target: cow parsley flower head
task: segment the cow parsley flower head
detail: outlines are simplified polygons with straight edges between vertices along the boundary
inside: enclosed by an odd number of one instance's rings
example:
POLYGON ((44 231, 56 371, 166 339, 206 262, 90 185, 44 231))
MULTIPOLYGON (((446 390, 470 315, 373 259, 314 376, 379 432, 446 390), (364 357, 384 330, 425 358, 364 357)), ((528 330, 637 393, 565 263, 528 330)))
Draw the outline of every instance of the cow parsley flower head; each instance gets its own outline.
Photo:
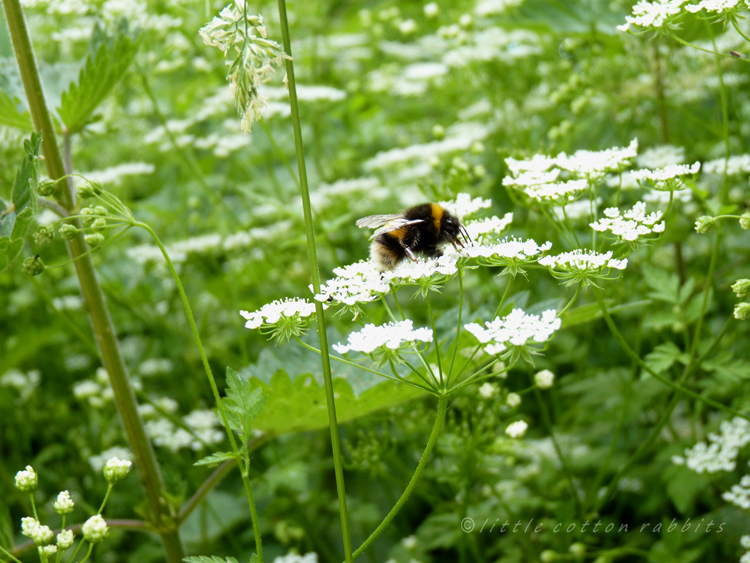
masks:
POLYGON ((259 92, 260 85, 268 81, 275 71, 274 67, 282 67, 284 59, 290 59, 277 42, 267 39, 266 29, 263 25, 263 18, 259 15, 248 15, 244 0, 235 0, 234 4, 227 5, 217 17, 200 29, 199 33, 206 45, 218 47, 225 55, 229 69, 226 79, 230 81, 230 91, 235 100, 235 105, 242 118, 241 127, 244 132, 249 133, 253 121, 258 121, 261 117, 261 109, 267 105, 267 101, 259 92))
POLYGON ((640 0, 633 8, 633 16, 626 16, 626 23, 617 27, 617 29, 624 32, 628 31, 632 24, 641 28, 661 28, 671 17, 680 13, 681 7, 687 0, 658 0, 655 2, 650 2, 646 0, 640 0))
POLYGON ((93 544, 103 540, 109 534, 109 529, 106 522, 102 516, 97 514, 88 519, 82 526, 81 531, 84 538, 93 544))
POLYGON ((259 329, 265 333, 270 333, 272 337, 281 340, 287 340, 293 336, 300 335, 309 322, 316 309, 314 304, 305 299, 293 298, 294 299, 278 300, 265 305, 260 309, 251 313, 247 311, 240 311, 240 315, 247 320, 245 327, 251 329, 259 329))
POLYGON ((725 167, 728 176, 750 173, 750 154, 743 154, 741 155, 732 155, 727 159, 721 158, 703 163, 702 169, 705 174, 724 174, 725 167))
POLYGON ((750 475, 744 475, 741 479, 739 484, 735 485, 728 491, 722 494, 723 499, 745 510, 750 509, 750 475))
POLYGON ((491 266, 499 266, 507 268, 503 273, 515 276, 519 273, 524 274, 523 265, 535 262, 538 255, 550 249, 553 243, 549 242, 540 245, 532 239, 524 240, 513 237, 509 237, 497 242, 491 241, 469 247, 463 250, 463 254, 472 258, 480 258, 482 263, 491 266))
POLYGON ((512 423, 507 427, 505 432, 509 437, 514 438, 519 438, 523 436, 526 432, 528 428, 528 424, 524 421, 517 421, 512 423))
POLYGON ((736 467, 736 462, 740 449, 750 443, 750 422, 740 417, 736 417, 730 421, 723 421, 720 426, 720 433, 709 433, 707 442, 699 442, 692 448, 685 450, 684 457, 680 456, 673 457, 673 462, 679 465, 684 465, 697 473, 715 473, 721 471, 734 471, 736 467))
POLYGON ((390 285, 382 276, 380 271, 372 261, 361 261, 343 267, 339 267, 332 270, 337 277, 327 281, 320 289, 320 293, 314 296, 315 300, 325 303, 337 303, 355 311, 355 317, 358 310, 358 304, 373 301, 379 298, 390 290, 390 285))
POLYGON ((53 505, 54 508, 57 513, 63 515, 70 513, 74 507, 74 503, 68 490, 59 493, 53 505))
POLYGON ((539 259, 538 263, 549 268, 554 277, 565 281, 567 285, 579 283, 584 287, 591 285, 598 287, 592 280, 597 279, 611 279, 609 275, 612 269, 621 270, 625 269, 627 265, 627 259, 618 260, 612 258, 612 251, 603 254, 588 250, 578 249, 573 251, 560 254, 556 256, 545 256, 539 259))
POLYGON ((390 356, 405 345, 420 342, 433 342, 433 333, 431 329, 427 328, 414 329, 412 320, 407 320, 378 326, 371 324, 366 325, 362 330, 349 334, 346 344, 340 343, 333 345, 333 349, 340 354, 345 354, 351 351, 355 351, 367 354, 372 354, 379 350, 390 356))
POLYGON ((560 173, 560 169, 551 169, 553 170, 546 171, 532 170, 523 172, 516 176, 506 176, 503 180, 502 185, 519 188, 525 188, 547 184, 551 183, 556 181, 560 173))
POLYGON ((525 172, 532 172, 538 175, 547 171, 555 165, 555 158, 544 155, 535 155, 528 159, 518 160, 511 157, 504 159, 511 172, 516 177, 525 172))
POLYGON ((704 9, 709 12, 721 13, 735 11, 739 5, 739 9, 746 9, 747 5, 739 0, 703 0, 697 4, 689 4, 685 6, 686 10, 692 13, 696 13, 704 9))
POLYGON ((496 216, 491 217, 468 222, 464 226, 471 239, 476 242, 484 238, 488 238, 488 235, 499 235, 513 220, 513 213, 509 212, 504 215, 502 219, 496 216))
POLYGON ((454 200, 441 202, 439 204, 453 213, 460 219, 476 213, 480 210, 489 208, 492 204, 491 200, 478 197, 472 198, 470 194, 462 192, 458 194, 454 200))
POLYGON ((664 221, 659 222, 662 217, 663 213, 659 211, 646 214, 646 202, 637 202, 632 209, 623 213, 617 208, 607 208, 604 212, 605 217, 594 223, 590 224, 591 228, 599 232, 610 232, 624 242, 634 242, 641 237, 654 233, 660 233, 664 231, 665 225, 664 221))
POLYGON ((504 318, 498 317, 482 326, 476 323, 472 323, 465 325, 466 330, 476 337, 487 353, 493 355, 500 355, 504 360, 509 358, 510 364, 521 356, 530 361, 530 354, 539 354, 538 344, 548 341, 561 325, 561 320, 557 318, 555 309, 544 311, 541 316, 528 314, 520 309, 515 309, 504 318))
POLYGON ((563 152, 555 158, 555 162, 558 167, 572 172, 580 177, 584 177, 588 179, 594 179, 602 176, 606 173, 619 171, 628 166, 637 155, 638 143, 636 138, 626 147, 618 147, 597 151, 580 150, 569 156, 563 152))
POLYGON ((573 200, 573 199, 587 188, 588 184, 586 180, 568 180, 570 181, 545 184, 541 184, 527 187, 523 192, 533 200, 541 202, 552 202, 561 205, 573 200))
POLYGON ((36 490, 38 483, 38 477, 33 468, 28 464, 25 469, 18 472, 15 477, 15 486, 23 492, 30 493, 36 490))
POLYGON ((418 261, 404 260, 393 269, 382 273, 383 279, 397 287, 404 285, 419 285, 418 293, 424 296, 430 291, 437 291, 440 286, 458 272, 458 263, 461 256, 451 247, 447 247, 444 254, 437 258, 418 259, 418 261))
POLYGON ((37 546, 42 546, 50 544, 53 540, 55 536, 51 529, 47 525, 42 525, 39 521, 34 518, 28 517, 23 517, 21 526, 23 535, 32 539, 37 546))
POLYGON ((700 161, 690 165, 685 164, 677 165, 670 165, 660 169, 654 170, 645 169, 631 172, 631 176, 643 186, 662 191, 671 191, 680 190, 686 187, 681 177, 688 175, 693 175, 699 172, 701 167, 700 161))

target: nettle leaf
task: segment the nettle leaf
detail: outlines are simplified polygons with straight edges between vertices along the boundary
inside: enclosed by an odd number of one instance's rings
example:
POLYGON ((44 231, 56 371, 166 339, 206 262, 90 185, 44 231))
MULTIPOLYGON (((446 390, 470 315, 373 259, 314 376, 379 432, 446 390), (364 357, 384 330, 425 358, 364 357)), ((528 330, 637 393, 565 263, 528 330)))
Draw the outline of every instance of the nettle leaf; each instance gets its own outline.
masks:
POLYGON ((645 357, 645 363, 650 368, 657 373, 661 373, 667 370, 677 361, 683 364, 687 362, 688 357, 677 345, 672 342, 668 342, 659 345, 645 357))
POLYGON ((243 381, 234 370, 228 367, 226 373, 228 387, 226 393, 226 397, 223 401, 227 411, 230 427, 241 434, 246 438, 250 437, 253 421, 263 408, 267 398, 263 396, 262 390, 258 388, 253 389, 249 381, 243 381))
POLYGON ((204 465, 210 466, 217 465, 224 462, 224 461, 236 459, 236 455, 232 452, 217 452, 205 457, 198 461, 193 464, 197 466, 204 465))
MULTIPOLYGON (((279 370, 271 377, 270 385, 255 377, 249 379, 250 385, 255 389, 262 389, 268 400, 254 422, 254 428, 274 435, 328 427, 328 417, 324 387, 318 383, 311 374, 302 374, 292 380, 284 370, 279 370)), ((400 403, 405 401, 424 396, 424 392, 409 386, 389 381, 379 383, 355 396, 350 383, 342 378, 334 377, 333 385, 338 422, 345 422, 400 403)))
POLYGON ((217 556, 189 556, 182 560, 188 563, 238 563, 237 559, 233 557, 221 558, 217 556))
POLYGON ((26 111, 21 112, 17 109, 21 102, 16 97, 12 97, 0 89, 0 125, 3 125, 28 131, 34 130, 30 114, 26 111))
POLYGON ((71 82, 67 91, 63 92, 60 106, 58 112, 63 123, 70 132, 80 131, 93 113, 127 71, 138 49, 139 39, 128 32, 127 22, 123 20, 112 37, 106 37, 96 29, 92 43, 92 53, 89 54, 76 82, 71 82))
POLYGON ((24 147, 27 153, 17 172, 12 190, 10 203, 1 201, 3 210, 0 210, 0 269, 4 269, 15 261, 23 247, 25 234, 36 213, 36 191, 39 179, 38 164, 41 145, 41 134, 33 133, 30 138, 24 142, 24 147))

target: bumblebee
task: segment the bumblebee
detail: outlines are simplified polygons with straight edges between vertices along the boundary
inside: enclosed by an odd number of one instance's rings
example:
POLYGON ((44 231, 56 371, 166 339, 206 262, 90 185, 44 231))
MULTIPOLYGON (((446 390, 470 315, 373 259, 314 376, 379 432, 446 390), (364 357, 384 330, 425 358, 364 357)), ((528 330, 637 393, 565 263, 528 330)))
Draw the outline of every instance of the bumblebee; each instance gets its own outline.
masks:
POLYGON ((417 260, 416 253, 432 258, 441 257, 443 253, 438 245, 450 243, 456 248, 464 246, 464 242, 471 242, 468 233, 457 218, 437 203, 426 203, 411 207, 398 214, 369 216, 356 221, 357 226, 377 229, 371 237, 371 260, 382 270, 391 270, 406 257, 413 261, 417 260))

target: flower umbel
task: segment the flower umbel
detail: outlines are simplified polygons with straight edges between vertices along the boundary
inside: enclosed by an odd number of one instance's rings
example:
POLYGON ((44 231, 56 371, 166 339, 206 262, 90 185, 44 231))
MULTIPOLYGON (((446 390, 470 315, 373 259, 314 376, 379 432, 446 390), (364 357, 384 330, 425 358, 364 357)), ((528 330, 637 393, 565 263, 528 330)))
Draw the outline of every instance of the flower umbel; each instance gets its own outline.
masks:
POLYGON ((66 490, 59 493, 53 505, 54 508, 57 513, 63 515, 70 513, 74 507, 74 503, 70 496, 70 492, 66 490))
POLYGON ((612 258, 613 253, 610 251, 604 254, 586 250, 579 249, 570 252, 566 252, 555 256, 546 256, 539 259, 538 263, 549 268, 554 278, 565 280, 566 284, 580 283, 583 287, 590 285, 598 286, 591 280, 596 279, 611 279, 609 276, 611 269, 623 270, 627 265, 627 259, 620 260, 612 258))
POLYGON ((16 473, 15 480, 15 486, 23 492, 30 493, 36 490, 38 483, 38 476, 32 467, 29 465, 23 470, 16 473))
POLYGON ((272 337, 281 340, 287 340, 292 337, 302 334, 311 317, 315 312, 315 305, 305 299, 293 298, 295 299, 279 300, 265 305, 260 309, 251 313, 246 311, 239 312, 247 320, 245 327, 251 329, 259 329, 263 332, 270 333, 272 337))
POLYGON ((349 334, 347 344, 340 343, 333 345, 335 351, 342 354, 354 351, 370 354, 381 348, 387 351, 394 351, 400 349, 403 345, 418 342, 432 342, 433 334, 431 329, 425 328, 413 329, 413 324, 411 320, 404 321, 377 326, 373 324, 368 324, 360 331, 349 334))
POLYGON ((96 543, 103 540, 109 534, 109 529, 103 517, 97 514, 88 519, 83 525, 81 529, 84 538, 92 543, 96 543))
POLYGON ((127 476, 132 466, 132 462, 127 460, 121 460, 117 457, 113 457, 107 461, 103 470, 104 476, 108 483, 113 484, 127 476))

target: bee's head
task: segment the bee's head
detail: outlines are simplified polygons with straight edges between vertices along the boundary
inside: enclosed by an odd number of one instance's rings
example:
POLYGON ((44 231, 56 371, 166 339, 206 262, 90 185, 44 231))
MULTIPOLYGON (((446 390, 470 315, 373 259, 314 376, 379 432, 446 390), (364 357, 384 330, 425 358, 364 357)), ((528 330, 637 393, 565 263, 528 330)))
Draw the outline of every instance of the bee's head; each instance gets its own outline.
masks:
POLYGON ((471 242, 471 241, 466 230, 457 218, 446 210, 445 210, 441 224, 442 236, 445 241, 451 243, 456 247, 460 246, 463 247, 465 242, 471 242))

